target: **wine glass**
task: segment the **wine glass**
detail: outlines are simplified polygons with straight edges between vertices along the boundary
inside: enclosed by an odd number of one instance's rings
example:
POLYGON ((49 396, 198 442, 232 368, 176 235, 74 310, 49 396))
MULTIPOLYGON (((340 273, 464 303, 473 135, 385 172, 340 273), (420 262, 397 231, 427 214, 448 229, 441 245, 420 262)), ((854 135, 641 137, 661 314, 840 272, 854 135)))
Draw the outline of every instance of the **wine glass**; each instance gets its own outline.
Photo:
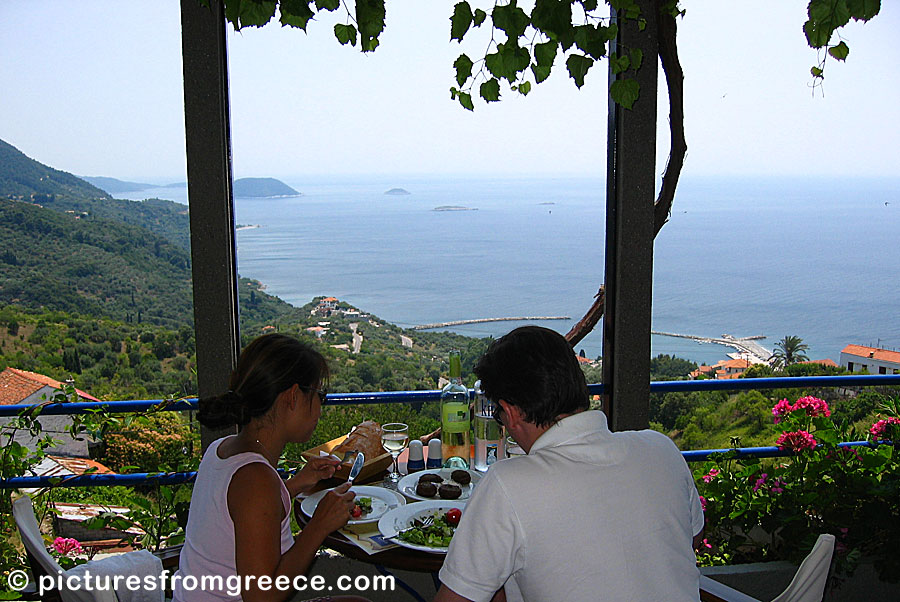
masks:
POLYGON ((382 426, 383 432, 381 438, 383 448, 392 455, 393 462, 391 471, 385 479, 386 484, 396 485, 401 476, 398 467, 398 458, 402 451, 407 448, 409 442, 408 425, 401 423, 390 423, 382 426))

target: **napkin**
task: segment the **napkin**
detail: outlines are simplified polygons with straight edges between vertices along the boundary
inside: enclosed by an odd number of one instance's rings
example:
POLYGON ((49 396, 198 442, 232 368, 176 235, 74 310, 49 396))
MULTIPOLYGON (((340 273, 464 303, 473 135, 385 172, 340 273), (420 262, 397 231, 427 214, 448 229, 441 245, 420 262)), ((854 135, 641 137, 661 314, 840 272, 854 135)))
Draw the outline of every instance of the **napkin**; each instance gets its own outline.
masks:
POLYGON ((362 525, 358 526, 356 531, 345 528, 338 531, 343 535, 352 543, 370 555, 386 550, 398 547, 396 543, 383 537, 378 529, 376 523, 375 527, 364 530, 359 530, 359 527, 370 527, 370 525, 362 525))

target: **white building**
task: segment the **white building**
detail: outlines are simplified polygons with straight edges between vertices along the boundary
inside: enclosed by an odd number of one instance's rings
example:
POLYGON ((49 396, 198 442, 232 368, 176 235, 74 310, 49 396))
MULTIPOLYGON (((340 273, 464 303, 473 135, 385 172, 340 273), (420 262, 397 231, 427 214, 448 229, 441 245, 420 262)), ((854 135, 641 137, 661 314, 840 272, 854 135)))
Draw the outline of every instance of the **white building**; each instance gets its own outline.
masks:
MULTIPOLYGON (((12 368, 7 368, 0 373, 0 405, 29 405, 45 403, 52 399, 57 391, 63 387, 62 383, 44 375, 12 368)), ((67 415, 48 415, 38 418, 43 430, 38 437, 48 435, 63 442, 53 449, 53 453, 60 456, 88 458, 88 443, 85 436, 75 440, 68 432, 68 428, 72 423, 72 418, 67 415)), ((36 449, 36 439, 26 432, 20 431, 15 433, 14 437, 17 442, 32 450, 36 449)), ((95 402, 101 401, 82 391, 75 389, 82 401, 95 402)), ((15 418, 0 418, 0 426, 7 424, 15 418)))
POLYGON ((870 374, 900 374, 900 352, 851 344, 846 346, 841 352, 840 365, 852 372, 859 372, 866 371, 870 374))

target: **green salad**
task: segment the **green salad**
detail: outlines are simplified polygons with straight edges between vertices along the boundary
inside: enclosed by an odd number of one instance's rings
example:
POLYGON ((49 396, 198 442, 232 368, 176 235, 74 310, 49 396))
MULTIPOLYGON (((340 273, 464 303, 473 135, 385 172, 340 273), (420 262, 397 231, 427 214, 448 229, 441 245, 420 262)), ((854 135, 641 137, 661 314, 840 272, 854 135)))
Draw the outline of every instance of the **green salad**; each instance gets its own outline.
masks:
POLYGON ((409 530, 400 534, 398 538, 409 543, 430 547, 448 547, 459 520, 459 510, 454 509, 447 513, 435 514, 433 524, 424 527, 422 519, 415 519, 409 530))

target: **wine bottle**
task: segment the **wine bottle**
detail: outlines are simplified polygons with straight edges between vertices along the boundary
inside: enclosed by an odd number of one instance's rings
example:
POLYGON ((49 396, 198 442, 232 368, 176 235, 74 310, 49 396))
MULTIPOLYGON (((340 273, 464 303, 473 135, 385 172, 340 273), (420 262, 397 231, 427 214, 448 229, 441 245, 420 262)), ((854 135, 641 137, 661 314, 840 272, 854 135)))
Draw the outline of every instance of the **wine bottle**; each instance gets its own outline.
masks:
POLYGON ((462 384, 461 371, 461 361, 459 351, 454 350, 450 352, 450 381, 441 391, 441 433, 443 465, 448 468, 457 468, 468 469, 470 460, 470 417, 468 389, 462 384))

